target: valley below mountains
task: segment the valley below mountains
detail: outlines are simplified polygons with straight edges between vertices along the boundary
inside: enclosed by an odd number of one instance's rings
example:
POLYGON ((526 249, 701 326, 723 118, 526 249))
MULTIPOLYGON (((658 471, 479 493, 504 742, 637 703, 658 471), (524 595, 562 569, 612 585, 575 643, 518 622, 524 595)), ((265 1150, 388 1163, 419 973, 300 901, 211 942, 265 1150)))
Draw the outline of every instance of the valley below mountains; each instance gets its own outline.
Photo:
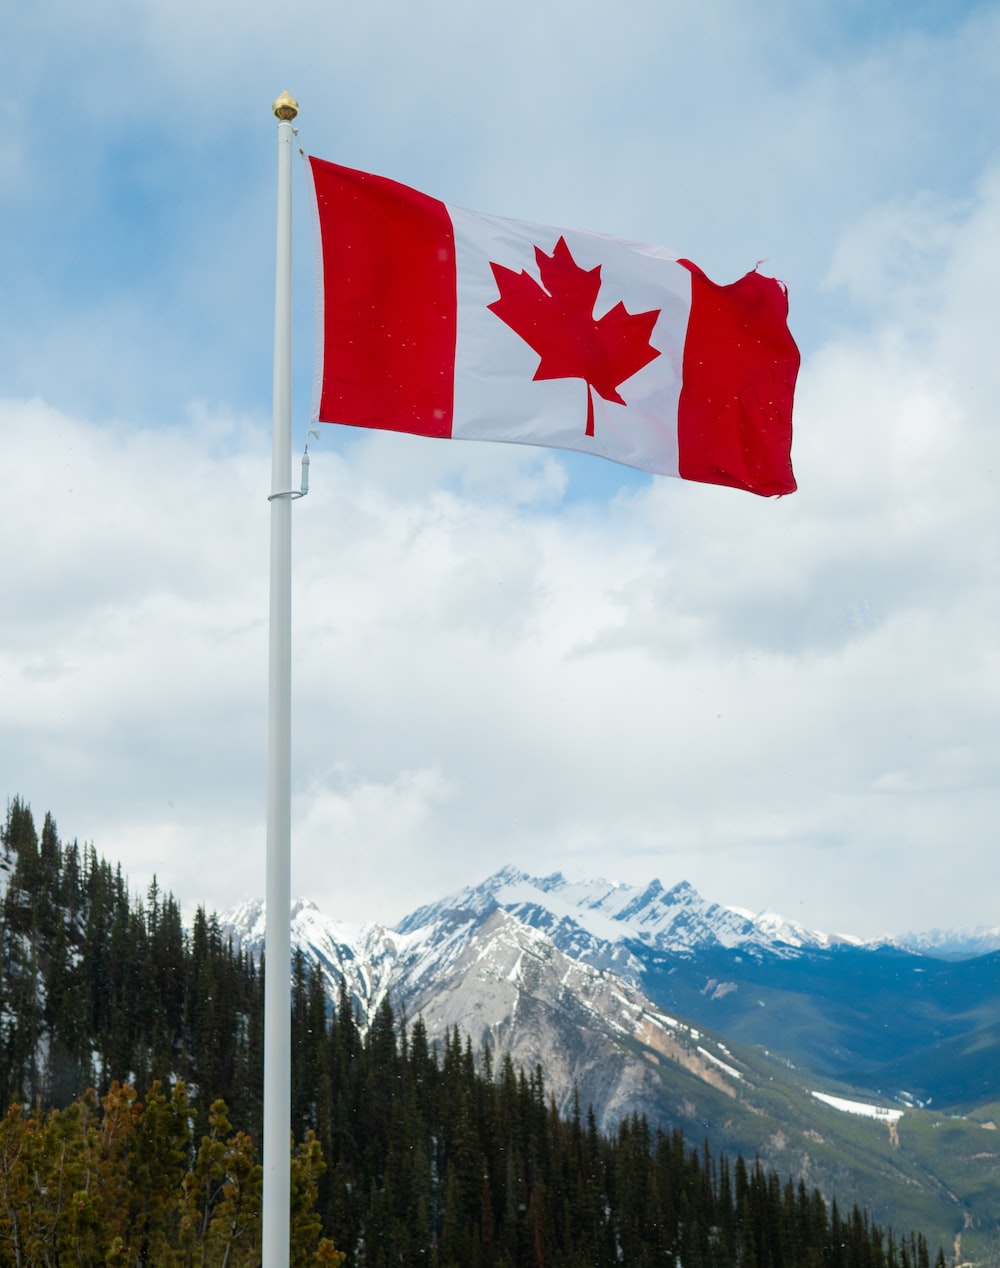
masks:
MULTIPOLYGON (((422 1018, 430 1039, 441 1045, 457 1027, 480 1062, 511 1057, 516 1068, 544 1070, 546 1090, 563 1113, 592 1107, 598 1126, 607 1133, 634 1113, 716 1151, 742 1154, 819 1188, 845 1208, 857 1201, 885 1226, 919 1227, 957 1262, 1000 1264, 1000 957, 995 931, 975 931, 965 959, 961 934, 871 943, 816 933, 772 915, 755 916, 707 902, 688 884, 640 889, 601 881, 572 884, 559 874, 539 879, 507 867, 480 884, 413 912, 394 928, 338 923, 301 899, 292 908, 292 947, 321 972, 332 1007, 344 985, 363 1027, 388 998, 398 1019, 422 1018)), ((263 903, 249 902, 219 918, 224 932, 257 957, 263 949, 263 903)))

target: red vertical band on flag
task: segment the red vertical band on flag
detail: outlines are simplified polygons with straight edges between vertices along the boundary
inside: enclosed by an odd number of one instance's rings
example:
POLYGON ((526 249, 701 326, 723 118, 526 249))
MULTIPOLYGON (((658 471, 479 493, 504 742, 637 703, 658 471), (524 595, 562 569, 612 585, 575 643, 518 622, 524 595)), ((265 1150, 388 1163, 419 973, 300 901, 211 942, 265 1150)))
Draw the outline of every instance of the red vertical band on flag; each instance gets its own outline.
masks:
POLYGON ((323 361, 317 415, 320 421, 446 437, 451 436, 457 316, 455 246, 451 221, 444 203, 390 180, 310 158, 319 218, 324 296, 323 361))
POLYGON ((685 479, 732 486, 765 496, 791 493, 797 488, 790 460, 792 403, 801 354, 787 328, 788 301, 783 284, 753 271, 731 285, 716 285, 691 261, 679 260, 692 274, 691 308, 683 356, 683 380, 678 409, 679 475, 685 479))

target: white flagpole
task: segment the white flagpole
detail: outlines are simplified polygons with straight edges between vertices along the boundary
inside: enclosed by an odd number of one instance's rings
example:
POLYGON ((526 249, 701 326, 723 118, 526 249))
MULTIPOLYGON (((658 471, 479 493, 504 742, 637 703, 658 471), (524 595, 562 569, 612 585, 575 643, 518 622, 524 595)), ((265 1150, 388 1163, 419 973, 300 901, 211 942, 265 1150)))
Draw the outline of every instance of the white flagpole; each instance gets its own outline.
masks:
POLYGON ((290 971, 291 702, 291 460, 291 212, 292 122, 298 112, 297 103, 285 92, 274 102, 273 111, 278 120, 278 177, 270 542, 268 769, 268 803, 267 807, 263 1136, 262 1262, 264 1268, 288 1268, 290 1248, 290 1113, 291 1087, 290 1016, 291 1000, 290 971))

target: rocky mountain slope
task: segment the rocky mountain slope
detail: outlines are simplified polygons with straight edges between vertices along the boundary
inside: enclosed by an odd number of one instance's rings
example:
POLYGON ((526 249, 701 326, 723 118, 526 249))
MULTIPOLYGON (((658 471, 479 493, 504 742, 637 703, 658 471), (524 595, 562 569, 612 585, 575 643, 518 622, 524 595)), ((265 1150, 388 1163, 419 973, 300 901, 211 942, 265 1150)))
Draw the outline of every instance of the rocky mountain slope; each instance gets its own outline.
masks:
MULTIPOLYGON (((372 1014, 386 993, 407 1013, 424 1012, 431 1031, 455 1024, 474 1037, 505 1048, 523 1033, 509 1018, 523 1014, 532 991, 563 1015, 555 987, 486 984, 492 961, 505 962, 506 946, 535 936, 526 964, 542 949, 566 958, 558 980, 576 980, 585 969, 612 974, 620 991, 636 992, 642 1008, 678 1016, 738 1041, 772 1049, 831 1078, 910 1104, 918 1102, 959 1109, 1000 1097, 1000 954, 947 961, 887 939, 871 942, 809 930, 771 913, 753 915, 706 901, 686 882, 667 890, 656 881, 641 889, 600 880, 571 884, 560 873, 539 879, 506 867, 480 884, 418 909, 392 929, 337 924, 301 900, 293 911, 293 938, 308 959, 320 965, 332 996, 343 976, 363 1018, 372 1014)), ((258 952, 263 944, 262 905, 250 903, 226 917, 237 940, 258 952)))
MULTIPOLYGON (((755 1156, 848 1202, 863 1201, 882 1221, 899 1226, 916 1223, 987 1246, 1000 1232, 989 1194, 1000 1181, 1000 1152, 993 1124, 1000 1116, 995 1051, 980 1059, 978 1042, 998 1039, 989 1019, 1000 1012, 1000 975, 990 957, 950 964, 886 942, 871 945, 809 931, 773 915, 753 916, 704 901, 690 885, 637 889, 601 881, 573 885, 560 875, 535 879, 507 867, 482 883, 415 911, 393 929, 336 923, 302 900, 293 909, 293 943, 322 973, 332 1000, 344 981, 363 1020, 388 996, 398 1016, 422 1018, 433 1041, 458 1026, 481 1058, 487 1045, 495 1063, 508 1053, 521 1068, 543 1067, 549 1092, 564 1112, 591 1105, 604 1131, 634 1112, 719 1149, 755 1156), (973 1082, 961 1117, 941 1114, 919 1081, 930 1066, 924 1050, 943 1038, 950 1042, 948 1069, 973 1082)), ((263 941, 262 905, 254 902, 228 915, 224 925, 242 945, 259 952, 263 941)))

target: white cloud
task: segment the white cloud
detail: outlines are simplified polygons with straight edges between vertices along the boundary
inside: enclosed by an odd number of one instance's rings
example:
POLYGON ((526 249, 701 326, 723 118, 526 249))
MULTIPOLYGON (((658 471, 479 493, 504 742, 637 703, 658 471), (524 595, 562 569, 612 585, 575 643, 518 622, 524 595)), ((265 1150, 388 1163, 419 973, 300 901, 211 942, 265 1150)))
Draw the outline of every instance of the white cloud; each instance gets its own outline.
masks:
MULTIPOLYGON (((1000 8, 992 3, 890 18, 797 5, 506 6, 372 4, 344 13, 304 0, 278 33, 264 4, 144 0, 124 15, 116 4, 19 10, 12 99, 38 101, 32 143, 7 136, 0 155, 14 231, 0 247, 13 321, 0 360, 7 401, 0 403, 0 757, 7 787, 123 863, 140 887, 154 871, 186 900, 221 906, 262 888, 266 690, 267 435, 273 242, 271 98, 286 87, 300 98, 308 147, 495 212, 632 234, 685 250, 723 281, 761 258, 790 283, 793 328, 806 352, 796 407, 797 495, 775 503, 518 448, 325 433, 313 452, 313 494, 295 510, 295 884, 343 915, 389 918, 510 861, 532 869, 691 880, 709 896, 849 931, 994 921, 987 875, 997 796, 996 517, 1000 180, 992 145, 1000 8)), ((307 394, 311 286, 303 247, 296 271, 297 426, 307 394)))

